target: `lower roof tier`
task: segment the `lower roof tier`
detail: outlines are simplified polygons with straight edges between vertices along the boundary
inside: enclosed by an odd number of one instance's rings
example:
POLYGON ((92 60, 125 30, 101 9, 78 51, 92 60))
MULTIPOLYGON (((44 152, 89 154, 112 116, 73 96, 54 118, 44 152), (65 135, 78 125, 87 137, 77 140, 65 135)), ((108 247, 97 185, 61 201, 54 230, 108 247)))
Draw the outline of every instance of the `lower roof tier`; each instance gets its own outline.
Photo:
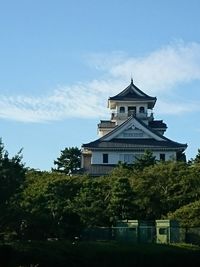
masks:
POLYGON ((93 150, 114 150, 133 149, 142 150, 146 149, 155 150, 171 150, 169 149, 183 151, 187 148, 187 144, 183 144, 172 141, 168 139, 164 141, 160 141, 153 139, 148 138, 144 138, 138 139, 140 138, 134 139, 120 139, 116 138, 109 141, 104 141, 99 139, 95 141, 85 144, 82 145, 83 148, 93 150))

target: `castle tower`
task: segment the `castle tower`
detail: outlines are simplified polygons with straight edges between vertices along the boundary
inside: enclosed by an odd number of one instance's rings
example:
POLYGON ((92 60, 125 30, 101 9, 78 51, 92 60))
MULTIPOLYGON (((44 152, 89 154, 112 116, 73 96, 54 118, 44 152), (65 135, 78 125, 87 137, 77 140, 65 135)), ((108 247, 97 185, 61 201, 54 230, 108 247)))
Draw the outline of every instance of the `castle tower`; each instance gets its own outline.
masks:
POLYGON ((159 160, 177 160, 179 154, 180 154, 187 148, 187 144, 180 144, 169 139, 164 136, 167 126, 162 120, 155 120, 153 114, 153 109, 158 98, 147 95, 134 85, 132 78, 130 85, 118 94, 108 99, 108 107, 111 113, 111 117, 110 120, 101 120, 98 126, 98 131, 100 138, 87 144, 82 144, 82 167, 86 173, 93 175, 99 175, 106 174, 116 166, 120 161, 128 164, 133 163, 135 159, 141 156, 145 150, 151 150, 158 161, 159 160))

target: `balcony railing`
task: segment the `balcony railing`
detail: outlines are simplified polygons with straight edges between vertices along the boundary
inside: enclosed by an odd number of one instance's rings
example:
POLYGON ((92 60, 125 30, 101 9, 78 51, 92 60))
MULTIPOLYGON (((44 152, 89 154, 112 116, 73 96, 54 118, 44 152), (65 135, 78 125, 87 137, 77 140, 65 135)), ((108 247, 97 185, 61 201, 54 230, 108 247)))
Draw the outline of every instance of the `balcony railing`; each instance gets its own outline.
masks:
POLYGON ((111 115, 111 120, 119 119, 120 120, 124 120, 131 116, 135 116, 135 117, 143 119, 144 118, 150 118, 152 115, 152 113, 147 112, 141 113, 137 112, 137 113, 133 111, 129 111, 128 113, 126 112, 127 113, 112 112, 111 115))

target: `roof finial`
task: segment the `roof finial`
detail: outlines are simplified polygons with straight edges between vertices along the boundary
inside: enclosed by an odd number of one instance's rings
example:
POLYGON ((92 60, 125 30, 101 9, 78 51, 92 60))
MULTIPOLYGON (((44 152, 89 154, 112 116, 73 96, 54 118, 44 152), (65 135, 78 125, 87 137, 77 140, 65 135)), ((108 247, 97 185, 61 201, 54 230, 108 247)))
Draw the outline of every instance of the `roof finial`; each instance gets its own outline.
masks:
POLYGON ((131 74, 131 84, 133 84, 133 79, 131 74))

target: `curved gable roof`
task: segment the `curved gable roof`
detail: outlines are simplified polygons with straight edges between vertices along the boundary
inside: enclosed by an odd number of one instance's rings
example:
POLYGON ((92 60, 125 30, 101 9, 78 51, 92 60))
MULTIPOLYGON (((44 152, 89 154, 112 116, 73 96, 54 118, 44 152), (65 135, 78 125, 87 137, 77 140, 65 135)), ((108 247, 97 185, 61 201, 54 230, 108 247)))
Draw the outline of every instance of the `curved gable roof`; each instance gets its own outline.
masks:
POLYGON ((115 127, 112 131, 100 138, 92 142, 85 144, 82 145, 83 148, 98 149, 129 149, 140 149, 144 148, 155 149, 171 149, 184 151, 187 147, 187 144, 182 144, 171 140, 155 131, 150 127, 144 123, 140 120, 134 117, 130 117, 130 118, 120 125, 115 127), (124 127, 129 124, 133 120, 134 120, 138 123, 150 133, 151 133, 152 137, 150 138, 146 138, 140 139, 136 138, 124 139, 120 139, 116 138, 117 133, 123 130, 124 127))
POLYGON ((146 94, 142 91, 136 86, 134 84, 132 78, 131 81, 130 85, 121 92, 118 94, 114 96, 109 98, 108 100, 125 101, 148 101, 153 102, 152 104, 152 108, 154 106, 157 99, 156 97, 152 97, 146 94))

